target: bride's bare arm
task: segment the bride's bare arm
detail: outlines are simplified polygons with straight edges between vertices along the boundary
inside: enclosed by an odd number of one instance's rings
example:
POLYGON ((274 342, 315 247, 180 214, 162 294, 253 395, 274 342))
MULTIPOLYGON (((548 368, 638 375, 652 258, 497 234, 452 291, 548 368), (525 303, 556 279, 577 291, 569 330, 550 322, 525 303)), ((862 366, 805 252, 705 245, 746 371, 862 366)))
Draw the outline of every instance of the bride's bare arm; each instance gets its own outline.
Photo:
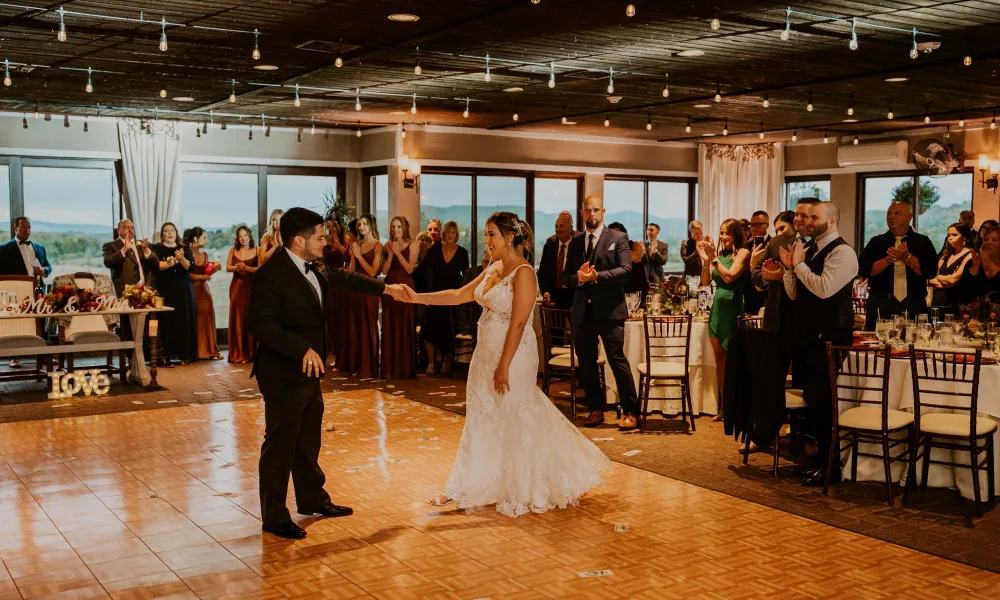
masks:
POLYGON ((515 274, 513 281, 513 296, 511 321, 508 327, 502 353, 494 377, 495 390, 499 393, 504 393, 509 390, 509 368, 522 338, 523 332, 531 317, 537 294, 536 279, 532 269, 519 268, 515 274))
POLYGON ((475 279, 461 288, 430 293, 423 293, 415 294, 414 303, 422 303, 426 305, 449 306, 464 304, 475 301, 475 290, 485 275, 485 271, 475 279))

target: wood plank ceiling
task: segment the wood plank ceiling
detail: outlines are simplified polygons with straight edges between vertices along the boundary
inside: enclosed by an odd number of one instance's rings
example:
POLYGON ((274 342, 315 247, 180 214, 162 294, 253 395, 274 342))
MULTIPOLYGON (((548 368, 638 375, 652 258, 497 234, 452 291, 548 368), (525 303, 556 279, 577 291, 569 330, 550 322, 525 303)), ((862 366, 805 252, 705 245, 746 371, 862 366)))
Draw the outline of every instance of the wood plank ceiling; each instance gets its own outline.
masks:
POLYGON ((763 129, 767 139, 880 132, 922 127, 926 115, 935 123, 987 124, 1000 104, 1000 0, 806 1, 795 4, 741 0, 634 1, 636 16, 626 16, 626 0, 393 0, 139 1, 126 6, 101 0, 54 2, 16 0, 0 3, 0 57, 10 60, 12 85, 0 88, 0 111, 90 114, 150 116, 155 107, 163 118, 259 123, 263 114, 274 125, 369 127, 403 122, 614 136, 653 140, 695 140, 728 129, 733 139, 753 138, 763 129), (919 42, 940 41, 939 50, 910 59, 914 27, 919 42), (67 42, 57 42, 60 5, 66 10, 67 42), (167 20, 168 51, 158 50, 161 17, 167 20), (419 15, 418 22, 393 22, 386 17, 399 12, 419 15), (856 17, 859 48, 850 51, 851 19, 856 17), (254 28, 259 30, 260 60, 253 60, 254 28), (780 40, 789 6, 790 40, 780 40), (490 55, 491 81, 484 81, 486 54, 490 55), (610 68, 614 70, 614 94, 607 93, 610 68), (94 92, 84 91, 91 67, 94 92), (717 31, 708 25, 715 14, 722 23, 717 31), (125 20, 98 19, 86 14, 129 18, 125 20), (702 56, 683 57, 681 51, 700 51, 702 56), (577 125, 561 125, 562 114, 577 125), (301 106, 294 106, 297 83, 301 106), (410 114, 415 93, 418 112, 410 114), (668 80, 670 97, 661 95, 668 80), (547 86, 552 71, 557 85, 547 86))

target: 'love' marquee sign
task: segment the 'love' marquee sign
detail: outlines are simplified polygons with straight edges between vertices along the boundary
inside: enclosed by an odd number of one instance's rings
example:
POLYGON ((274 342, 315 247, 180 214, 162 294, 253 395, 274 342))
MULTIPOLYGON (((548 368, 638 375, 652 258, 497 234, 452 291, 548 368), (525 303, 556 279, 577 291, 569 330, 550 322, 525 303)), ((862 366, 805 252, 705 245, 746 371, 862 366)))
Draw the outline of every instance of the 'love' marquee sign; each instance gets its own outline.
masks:
POLYGON ((57 399, 70 397, 83 391, 86 396, 93 394, 100 396, 107 394, 110 389, 110 378, 105 374, 101 373, 99 369, 91 369, 87 370, 77 370, 71 373, 64 373, 57 371, 47 373, 52 382, 52 390, 48 395, 48 399, 57 399))

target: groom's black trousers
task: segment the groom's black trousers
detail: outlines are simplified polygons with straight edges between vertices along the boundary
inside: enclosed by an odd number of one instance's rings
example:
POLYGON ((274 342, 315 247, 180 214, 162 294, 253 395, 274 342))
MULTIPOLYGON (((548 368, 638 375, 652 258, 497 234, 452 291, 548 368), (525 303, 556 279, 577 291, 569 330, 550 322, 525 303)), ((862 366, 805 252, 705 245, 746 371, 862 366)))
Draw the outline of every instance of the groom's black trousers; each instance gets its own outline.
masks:
POLYGON ((306 511, 322 507, 331 502, 324 488, 325 476, 318 463, 321 441, 324 408, 319 378, 312 378, 296 386, 286 381, 264 381, 257 377, 265 405, 265 432, 259 464, 260 498, 263 527, 275 527, 291 520, 286 504, 289 476, 293 478, 297 507, 306 511))
POLYGON ((594 319, 589 306, 583 323, 574 326, 574 331, 576 350, 580 363, 580 374, 589 411, 604 410, 606 403, 606 391, 601 388, 597 362, 598 356, 598 340, 603 341, 607 359, 615 379, 623 414, 639 415, 639 407, 635 384, 628 361, 624 353, 624 321, 594 319))

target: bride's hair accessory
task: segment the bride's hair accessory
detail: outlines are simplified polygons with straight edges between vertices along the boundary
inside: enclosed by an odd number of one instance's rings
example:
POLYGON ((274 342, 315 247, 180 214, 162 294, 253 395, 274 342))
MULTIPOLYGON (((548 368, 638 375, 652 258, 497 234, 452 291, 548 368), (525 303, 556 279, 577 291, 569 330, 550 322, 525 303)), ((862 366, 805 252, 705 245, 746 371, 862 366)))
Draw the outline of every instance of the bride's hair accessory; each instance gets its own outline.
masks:
POLYGON ((517 235, 523 237, 524 235, 523 222, 516 218, 512 218, 513 227, 516 231, 517 235))

